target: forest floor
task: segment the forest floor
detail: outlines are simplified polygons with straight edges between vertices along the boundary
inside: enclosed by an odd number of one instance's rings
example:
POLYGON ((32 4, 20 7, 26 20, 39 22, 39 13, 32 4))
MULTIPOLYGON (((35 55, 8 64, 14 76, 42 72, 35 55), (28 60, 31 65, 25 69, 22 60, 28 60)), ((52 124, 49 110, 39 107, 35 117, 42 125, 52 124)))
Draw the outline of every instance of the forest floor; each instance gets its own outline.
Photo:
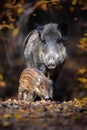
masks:
POLYGON ((9 99, 5 101, 0 100, 0 130, 87 130, 87 100, 85 97, 83 100, 73 99, 75 100, 65 102, 51 101, 50 100, 46 101, 42 100, 40 101, 32 102, 18 101, 14 99, 9 99))

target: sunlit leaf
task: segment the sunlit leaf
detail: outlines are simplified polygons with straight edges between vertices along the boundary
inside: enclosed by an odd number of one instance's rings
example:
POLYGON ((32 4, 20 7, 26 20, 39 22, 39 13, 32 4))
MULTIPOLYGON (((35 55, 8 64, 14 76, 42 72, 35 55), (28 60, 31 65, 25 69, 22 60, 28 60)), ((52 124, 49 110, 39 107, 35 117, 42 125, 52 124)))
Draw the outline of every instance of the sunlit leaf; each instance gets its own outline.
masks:
POLYGON ((19 31, 18 28, 15 28, 13 32, 13 36, 16 36, 17 35, 19 31))
POLYGON ((11 115, 9 114, 4 114, 3 117, 4 118, 6 119, 11 117, 11 115))
POLYGON ((84 86, 83 84, 83 88, 86 89, 87 89, 87 82, 84 86))
POLYGON ((5 87, 6 85, 7 84, 3 81, 0 81, 0 85, 1 87, 5 87))
POLYGON ((70 12, 74 12, 75 10, 75 8, 73 7, 71 7, 69 8, 70 12))
POLYGON ((87 103, 87 97, 84 97, 82 100, 82 101, 86 101, 87 103))
POLYGON ((72 0, 72 5, 76 5, 77 4, 77 0, 72 0))
POLYGON ((59 2, 59 0, 50 0, 50 2, 54 3, 59 2))
POLYGON ((87 37, 87 33, 84 33, 84 36, 87 37))
POLYGON ((83 37, 80 39, 80 43, 83 44, 87 43, 87 38, 86 37, 83 37))
POLYGON ((3 80, 3 76, 4 75, 0 74, 0 80, 3 80))
POLYGON ((38 15, 34 13, 33 16, 37 16, 38 15))
POLYGON ((10 124, 8 121, 4 121, 3 123, 3 127, 7 127, 11 125, 10 124))
POLYGON ((82 105, 81 101, 75 98, 74 100, 75 102, 75 107, 82 107, 83 103, 82 105))
POLYGON ((78 78, 78 82, 79 81, 82 83, 87 83, 87 79, 83 77, 82 78, 78 78))
POLYGON ((17 9, 17 13, 21 14, 23 12, 23 8, 21 7, 17 9))
POLYGON ((82 37, 82 39, 81 37, 78 45, 77 43, 77 47, 78 47, 83 50, 86 51, 87 51, 87 37, 82 37))
POLYGON ((47 7, 46 3, 43 3, 41 6, 42 9, 46 11, 47 11, 47 7))
POLYGON ((83 10, 87 10, 87 4, 83 4, 85 5, 80 9, 83 10))
POLYGON ((86 68, 81 68, 79 71, 80 74, 85 74, 83 73, 87 72, 86 68))
POLYGON ((8 15, 9 20, 12 22, 16 21, 17 20, 11 17, 13 16, 8 15))
MULTIPOLYGON (((58 5, 56 6, 60 9, 61 8, 59 0, 49 0, 51 1, 45 0, 40 0, 36 2, 33 8, 35 9, 35 8, 39 7, 43 10, 47 11, 48 9, 48 7, 51 7, 53 5, 58 5), (48 6, 48 5, 49 5, 49 6, 48 6)), ((55 6, 54 6, 55 8, 57 7, 55 6)))
POLYGON ((3 24, 5 25, 0 25, 0 30, 4 28, 13 29, 13 24, 3 24))
POLYGON ((37 1, 34 6, 33 8, 41 7, 43 11, 44 10, 47 11, 47 5, 48 1, 40 0, 42 1, 37 1))
POLYGON ((37 1, 34 6, 33 8, 36 8, 42 5, 42 1, 37 1))
POLYGON ((20 120, 24 119, 23 118, 22 114, 17 112, 15 112, 14 115, 14 117, 20 120))

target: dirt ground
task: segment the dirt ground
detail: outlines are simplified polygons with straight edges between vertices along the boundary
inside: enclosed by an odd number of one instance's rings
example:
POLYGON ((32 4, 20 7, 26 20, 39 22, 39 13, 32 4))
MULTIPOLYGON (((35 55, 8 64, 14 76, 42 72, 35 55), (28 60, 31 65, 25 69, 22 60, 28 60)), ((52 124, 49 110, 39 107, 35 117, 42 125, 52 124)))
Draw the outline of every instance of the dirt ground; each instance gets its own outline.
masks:
POLYGON ((12 100, 11 99, 4 101, 0 101, 0 129, 3 130, 45 130, 43 129, 48 130, 87 130, 87 99, 79 100, 75 99, 71 101, 65 102, 58 102, 47 100, 49 101, 40 100, 42 101, 30 102, 18 101, 14 99, 12 100))

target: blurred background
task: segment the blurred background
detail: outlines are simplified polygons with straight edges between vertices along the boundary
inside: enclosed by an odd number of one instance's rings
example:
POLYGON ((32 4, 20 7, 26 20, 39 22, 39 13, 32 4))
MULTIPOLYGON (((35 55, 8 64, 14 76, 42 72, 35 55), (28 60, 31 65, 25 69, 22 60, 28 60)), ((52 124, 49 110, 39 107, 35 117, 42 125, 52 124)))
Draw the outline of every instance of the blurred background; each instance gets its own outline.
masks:
POLYGON ((54 88, 54 99, 59 101, 68 100, 76 98, 82 99, 87 97, 87 0, 4 0, 1 2, 0 0, 0 98, 5 99, 3 100, 10 98, 17 98, 18 88, 19 82, 19 78, 22 71, 25 67, 24 59, 23 54, 23 42, 28 33, 34 28, 36 24, 41 24, 43 25, 50 22, 58 23, 64 22, 68 24, 68 34, 65 45, 67 49, 67 59, 62 71, 56 82, 56 84, 54 88))

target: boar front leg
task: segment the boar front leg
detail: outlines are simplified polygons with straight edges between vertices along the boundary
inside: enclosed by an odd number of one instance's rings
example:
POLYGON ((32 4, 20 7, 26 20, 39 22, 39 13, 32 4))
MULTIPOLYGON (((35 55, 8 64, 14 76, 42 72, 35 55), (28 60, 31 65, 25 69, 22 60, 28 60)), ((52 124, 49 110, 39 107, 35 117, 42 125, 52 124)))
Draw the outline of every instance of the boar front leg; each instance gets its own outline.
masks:
POLYGON ((28 91, 28 95, 27 100, 30 101, 34 101, 36 94, 35 96, 34 92, 30 91, 29 93, 28 91))
POLYGON ((19 86, 18 99, 18 100, 22 100, 27 101, 28 99, 28 90, 24 88, 26 88, 27 87, 23 84, 19 86))
POLYGON ((52 100, 53 98, 53 81, 51 79, 49 89, 49 96, 52 100))
POLYGON ((22 90, 21 86, 19 86, 18 96, 18 100, 23 100, 23 88, 22 90))

